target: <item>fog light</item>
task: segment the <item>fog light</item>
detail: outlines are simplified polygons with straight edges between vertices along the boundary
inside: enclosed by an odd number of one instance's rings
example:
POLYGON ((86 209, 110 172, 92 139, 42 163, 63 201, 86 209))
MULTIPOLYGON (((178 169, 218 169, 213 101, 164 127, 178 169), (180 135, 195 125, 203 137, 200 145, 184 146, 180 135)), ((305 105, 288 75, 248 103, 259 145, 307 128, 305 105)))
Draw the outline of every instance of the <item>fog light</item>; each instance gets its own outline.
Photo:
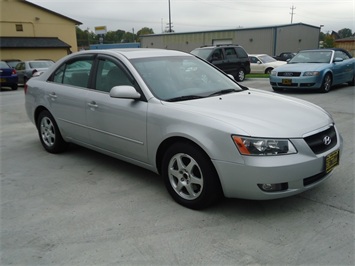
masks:
POLYGON ((268 184, 258 184, 258 187, 263 191, 268 192, 272 192, 283 191, 288 189, 288 183, 282 183, 270 184, 266 183, 268 184))

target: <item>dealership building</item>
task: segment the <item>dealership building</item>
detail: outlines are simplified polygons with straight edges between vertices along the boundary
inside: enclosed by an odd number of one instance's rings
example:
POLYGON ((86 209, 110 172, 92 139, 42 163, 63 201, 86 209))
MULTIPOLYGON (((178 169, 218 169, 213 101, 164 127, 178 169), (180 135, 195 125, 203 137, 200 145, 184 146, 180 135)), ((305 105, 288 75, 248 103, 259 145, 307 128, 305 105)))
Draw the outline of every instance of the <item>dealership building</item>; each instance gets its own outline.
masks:
POLYGON ((173 33, 155 34, 141 36, 141 48, 158 48, 171 49, 189 52, 195 48, 208 45, 231 44, 237 44, 243 46, 248 53, 263 53, 271 55, 276 55, 282 52, 295 52, 306 49, 316 49, 319 45, 319 41, 320 27, 301 23, 290 24, 274 26, 249 28, 241 28, 209 31, 197 32, 173 33))

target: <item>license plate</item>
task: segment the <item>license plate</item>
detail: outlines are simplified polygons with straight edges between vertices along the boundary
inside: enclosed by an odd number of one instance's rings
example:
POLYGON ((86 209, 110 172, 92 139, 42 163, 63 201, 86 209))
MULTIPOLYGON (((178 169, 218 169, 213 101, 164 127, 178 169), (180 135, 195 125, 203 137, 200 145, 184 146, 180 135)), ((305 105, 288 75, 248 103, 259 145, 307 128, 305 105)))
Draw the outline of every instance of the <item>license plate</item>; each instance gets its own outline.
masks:
POLYGON ((292 85, 292 79, 282 79, 282 84, 285 85, 292 85))
POLYGON ((332 171, 338 164, 339 166, 339 150, 337 150, 333 152, 325 157, 325 163, 326 173, 328 173, 332 171))
POLYGON ((1 77, 0 82, 4 83, 8 81, 7 80, 3 78, 2 79, 1 77))

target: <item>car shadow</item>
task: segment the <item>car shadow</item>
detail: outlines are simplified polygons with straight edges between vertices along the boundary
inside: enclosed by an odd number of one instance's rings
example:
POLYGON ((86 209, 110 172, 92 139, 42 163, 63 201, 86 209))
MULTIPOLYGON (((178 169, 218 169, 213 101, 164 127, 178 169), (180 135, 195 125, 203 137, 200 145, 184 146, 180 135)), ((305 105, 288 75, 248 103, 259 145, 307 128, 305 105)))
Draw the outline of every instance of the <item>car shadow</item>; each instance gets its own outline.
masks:
MULTIPOLYGON (((83 162, 88 173, 93 169, 97 169, 94 171, 100 171, 100 169, 105 169, 105 172, 117 173, 116 181, 119 183, 121 178, 129 178, 129 182, 138 183, 147 189, 152 189, 157 192, 156 196, 161 198, 161 201, 172 206, 172 208, 179 208, 182 212, 191 210, 176 203, 170 196, 166 190, 163 180, 161 176, 148 170, 120 160, 77 145, 71 144, 65 153, 69 153, 73 156, 85 161, 83 162)), ((205 209, 197 211, 207 214, 218 215, 244 216, 251 219, 255 218, 258 219, 266 216, 283 215, 287 212, 294 213, 294 208, 298 208, 302 209, 307 202, 299 196, 291 196, 293 197, 271 200, 255 200, 233 199, 223 198, 213 205, 205 209)), ((101 174, 100 179, 104 178, 101 174)), ((91 178, 95 178, 94 174, 91 178)))

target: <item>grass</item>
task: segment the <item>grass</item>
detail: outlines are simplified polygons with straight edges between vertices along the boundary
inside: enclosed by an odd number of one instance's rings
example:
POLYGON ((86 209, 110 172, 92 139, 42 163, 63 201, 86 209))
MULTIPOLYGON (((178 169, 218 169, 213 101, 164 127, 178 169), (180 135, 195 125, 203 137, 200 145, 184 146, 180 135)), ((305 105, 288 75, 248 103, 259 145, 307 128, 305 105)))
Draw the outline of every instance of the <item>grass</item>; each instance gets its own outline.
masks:
POLYGON ((248 74, 247 73, 246 78, 269 78, 269 74, 248 74))

